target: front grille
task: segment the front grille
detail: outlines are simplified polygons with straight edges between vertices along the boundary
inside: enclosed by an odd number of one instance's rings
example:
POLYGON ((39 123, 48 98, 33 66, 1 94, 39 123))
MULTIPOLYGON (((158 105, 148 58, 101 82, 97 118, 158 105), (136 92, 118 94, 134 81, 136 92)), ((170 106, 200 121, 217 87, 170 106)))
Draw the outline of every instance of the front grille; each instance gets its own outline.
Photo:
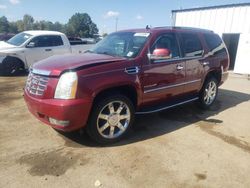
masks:
POLYGON ((25 89, 31 94, 41 96, 44 94, 45 89, 46 89, 49 78, 44 76, 36 75, 32 73, 30 73, 28 77, 25 89))

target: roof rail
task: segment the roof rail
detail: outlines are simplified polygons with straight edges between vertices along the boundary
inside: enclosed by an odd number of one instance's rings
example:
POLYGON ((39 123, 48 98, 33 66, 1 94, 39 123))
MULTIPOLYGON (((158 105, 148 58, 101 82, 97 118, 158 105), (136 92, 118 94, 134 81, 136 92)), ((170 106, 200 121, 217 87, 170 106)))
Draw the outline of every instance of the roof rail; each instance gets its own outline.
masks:
POLYGON ((187 30, 191 30, 202 31, 209 32, 213 33, 213 31, 211 30, 200 28, 191 27, 183 26, 163 26, 161 27, 155 27, 152 29, 165 29, 163 28, 168 29, 178 29, 187 30))

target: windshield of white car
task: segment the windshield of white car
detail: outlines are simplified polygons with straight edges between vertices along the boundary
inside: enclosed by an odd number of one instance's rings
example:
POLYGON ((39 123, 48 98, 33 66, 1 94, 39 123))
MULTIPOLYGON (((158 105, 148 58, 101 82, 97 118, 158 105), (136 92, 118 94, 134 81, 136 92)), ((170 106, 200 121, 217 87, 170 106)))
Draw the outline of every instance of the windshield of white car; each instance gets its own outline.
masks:
POLYGON ((25 33, 20 33, 16 35, 7 41, 7 43, 11 44, 12 45, 19 46, 29 39, 32 35, 25 33))
POLYGON ((126 32, 117 32, 109 35, 95 45, 90 51, 90 52, 100 54, 104 54, 114 56, 130 58, 135 58, 140 52, 144 45, 147 40, 150 33, 146 33, 126 32))

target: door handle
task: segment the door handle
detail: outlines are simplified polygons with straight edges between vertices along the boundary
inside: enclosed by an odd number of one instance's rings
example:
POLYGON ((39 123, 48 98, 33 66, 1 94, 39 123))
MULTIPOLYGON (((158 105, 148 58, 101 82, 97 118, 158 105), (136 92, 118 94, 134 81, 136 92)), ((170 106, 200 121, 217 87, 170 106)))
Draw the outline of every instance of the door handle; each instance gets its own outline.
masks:
POLYGON ((205 61, 200 63, 204 66, 210 65, 209 64, 209 62, 205 61))
POLYGON ((52 51, 52 49, 45 49, 45 51, 52 51))
POLYGON ((178 71, 183 69, 184 67, 181 65, 177 65, 176 69, 178 70, 178 71))
POLYGON ((134 67, 125 68, 125 69, 124 73, 125 72, 128 74, 138 74, 140 70, 140 68, 136 66, 134 67))

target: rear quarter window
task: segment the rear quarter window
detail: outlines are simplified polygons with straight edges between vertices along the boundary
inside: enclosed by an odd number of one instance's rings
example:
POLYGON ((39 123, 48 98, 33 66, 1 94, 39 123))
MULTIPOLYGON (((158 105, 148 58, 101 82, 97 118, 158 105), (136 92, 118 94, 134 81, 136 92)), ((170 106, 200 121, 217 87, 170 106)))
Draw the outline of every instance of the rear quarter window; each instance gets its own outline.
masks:
POLYGON ((212 52, 215 56, 215 54, 219 54, 220 53, 226 52, 225 46, 221 38, 216 34, 204 34, 205 41, 211 53, 212 52))

